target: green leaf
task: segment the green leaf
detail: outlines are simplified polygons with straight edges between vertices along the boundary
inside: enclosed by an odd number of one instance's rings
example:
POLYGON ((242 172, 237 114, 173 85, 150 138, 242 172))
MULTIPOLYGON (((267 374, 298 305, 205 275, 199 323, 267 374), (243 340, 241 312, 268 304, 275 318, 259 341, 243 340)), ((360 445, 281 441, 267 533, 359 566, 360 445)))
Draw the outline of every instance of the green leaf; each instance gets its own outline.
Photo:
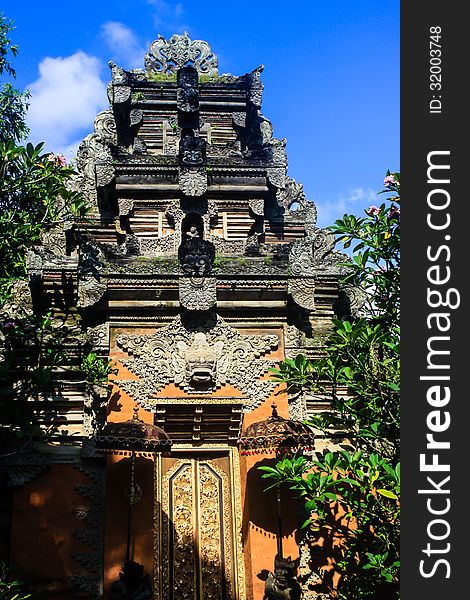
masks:
POLYGON ((377 489, 377 492, 383 496, 389 498, 393 499, 398 500, 398 496, 394 493, 392 491, 381 488, 382 489, 377 489))

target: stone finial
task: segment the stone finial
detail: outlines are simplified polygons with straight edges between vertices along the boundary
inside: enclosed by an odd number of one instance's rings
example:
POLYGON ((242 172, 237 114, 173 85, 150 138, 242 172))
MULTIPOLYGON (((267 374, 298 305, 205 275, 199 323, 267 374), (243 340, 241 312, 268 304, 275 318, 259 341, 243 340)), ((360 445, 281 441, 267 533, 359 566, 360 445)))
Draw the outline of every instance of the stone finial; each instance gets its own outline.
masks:
POLYGON ((161 34, 150 46, 149 52, 145 56, 145 67, 148 73, 172 73, 181 68, 187 66, 192 66, 201 74, 212 75, 216 76, 218 72, 217 68, 218 64, 217 58, 206 41, 200 40, 195 40, 191 41, 187 32, 182 35, 175 34, 167 41, 161 34))

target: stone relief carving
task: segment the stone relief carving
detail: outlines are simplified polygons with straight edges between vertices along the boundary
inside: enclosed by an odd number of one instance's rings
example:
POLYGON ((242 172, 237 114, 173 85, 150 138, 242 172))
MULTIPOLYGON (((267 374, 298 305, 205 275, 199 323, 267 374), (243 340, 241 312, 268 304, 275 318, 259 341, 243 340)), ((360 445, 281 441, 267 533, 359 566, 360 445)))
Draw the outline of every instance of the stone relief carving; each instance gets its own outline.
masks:
POLYGON ((181 277, 179 280, 179 296, 181 305, 185 308, 189 310, 205 311, 211 309, 215 305, 217 300, 216 293, 216 279, 211 277, 181 277))
POLYGON ((16 319, 24 316, 33 314, 33 304, 29 282, 27 279, 19 279, 14 281, 10 291, 11 297, 0 309, 0 318, 11 319, 16 319))
POLYGON ((175 34, 167 41, 161 34, 150 46, 149 52, 145 56, 145 69, 150 73, 173 73, 179 69, 190 63, 199 73, 216 76, 218 72, 217 68, 218 66, 217 58, 206 41, 198 40, 191 41, 187 32, 182 35, 175 34))
POLYGON ((246 82, 247 80, 249 86, 248 93, 248 99, 255 107, 260 108, 262 103, 262 97, 264 86, 261 81, 261 74, 264 69, 264 65, 261 65, 245 76, 246 82))
POLYGON ((246 113, 244 112, 235 112, 233 113, 232 114, 232 120, 233 122, 236 126, 244 128, 246 125, 246 113))
POLYGON ((134 108, 130 110, 129 117, 130 127, 135 126, 140 124, 143 118, 143 111, 140 109, 134 108))
POLYGON ((197 237, 186 238, 182 244, 178 247, 178 256, 183 272, 188 275, 202 277, 207 275, 211 272, 213 263, 215 258, 215 246, 210 242, 197 237))
POLYGON ((178 70, 177 106, 180 111, 188 113, 194 112, 199 109, 199 101, 198 78, 197 71, 192 67, 186 67, 178 70))
POLYGON ((119 216, 125 216, 129 215, 132 211, 134 207, 134 201, 133 199, 125 198, 119 198, 118 200, 119 216))
POLYGON ((155 256, 161 254, 175 253, 178 245, 175 234, 171 234, 158 238, 138 238, 139 246, 139 253, 146 256, 155 256))
POLYGON ((116 124, 112 110, 102 110, 96 117, 94 121, 94 131, 102 141, 109 145, 117 145, 117 133, 116 124))
POLYGON ((304 276, 313 276, 317 272, 317 268, 321 263, 325 256, 333 251, 335 240, 333 234, 327 230, 313 227, 305 238, 295 241, 292 245, 289 254, 289 258, 292 274, 297 277, 304 276))
POLYGON ((203 195, 207 191, 208 183, 205 168, 194 168, 182 166, 178 168, 179 181, 179 185, 182 192, 187 196, 198 197, 203 195))
POLYGON ((281 188, 285 187, 286 171, 285 167, 268 167, 266 170, 268 179, 271 184, 277 188, 281 188))
POLYGON ((83 308, 89 307, 100 301, 107 289, 107 281, 103 279, 101 281, 92 276, 84 276, 79 279, 78 286, 78 297, 77 306, 83 308))
MULTIPOLYGON (((338 307, 338 312, 356 317, 362 316, 362 310, 368 298, 366 291, 360 287, 349 284, 340 284, 340 292, 344 293, 345 299, 344 306, 338 307)), ((341 304, 341 297, 340 302, 341 304)))
POLYGON ((249 206, 253 213, 257 216, 264 216, 264 200, 263 198, 259 198, 257 199, 253 199, 249 200, 249 206))
POLYGON ((303 278, 291 278, 288 282, 288 292, 296 303, 300 306, 309 310, 315 310, 315 304, 314 298, 315 290, 315 283, 314 279, 302 277, 303 278))
POLYGON ((91 485, 77 485, 73 489, 86 500, 86 504, 78 507, 75 511, 76 518, 87 526, 72 534, 88 546, 87 551, 73 556, 74 559, 88 571, 88 575, 76 575, 69 578, 76 588, 87 594, 87 598, 94 599, 100 597, 100 583, 102 575, 103 539, 104 493, 104 462, 100 459, 77 459, 73 465, 88 477, 91 485))
POLYGON ((181 140, 179 146, 179 158, 181 165, 191 167, 195 166, 198 167, 204 163, 206 158, 206 143, 204 139, 200 137, 192 135, 185 135, 181 140))
POLYGON ((294 179, 288 176, 285 181, 285 186, 276 190, 276 198, 278 205, 286 210, 289 210, 293 204, 298 204, 300 208, 304 209, 307 203, 304 191, 303 184, 299 183, 294 179))
POLYGON ((211 390, 229 383, 233 384, 249 397, 249 401, 245 409, 249 410, 261 402, 275 387, 275 382, 258 380, 275 362, 260 358, 278 346, 278 337, 274 335, 245 335, 239 333, 214 314, 195 316, 193 312, 190 320, 183 320, 180 315, 169 325, 149 336, 135 335, 118 335, 117 344, 131 356, 121 361, 123 365, 141 379, 134 381, 118 380, 119 386, 143 406, 151 410, 155 403, 151 397, 171 381, 189 393, 201 392, 201 384, 197 389, 191 376, 188 351, 196 341, 201 353, 205 348, 208 361, 215 359, 215 364, 207 388, 211 390))
POLYGON ((50 458, 40 454, 36 451, 32 452, 16 452, 1 459, 0 465, 5 472, 8 486, 21 486, 27 483, 46 470, 51 464, 50 458))
POLYGON ((88 328, 86 332, 86 338, 91 347, 92 351, 103 350, 108 352, 109 348, 109 323, 103 323, 93 327, 88 328))

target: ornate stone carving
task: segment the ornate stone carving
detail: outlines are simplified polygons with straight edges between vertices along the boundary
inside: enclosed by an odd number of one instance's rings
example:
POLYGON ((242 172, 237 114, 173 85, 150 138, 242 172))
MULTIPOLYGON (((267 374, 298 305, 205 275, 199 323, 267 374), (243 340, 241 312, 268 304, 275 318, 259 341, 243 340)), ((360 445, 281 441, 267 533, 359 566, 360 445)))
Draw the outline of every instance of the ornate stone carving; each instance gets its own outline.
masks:
POLYGON ((274 186, 278 188, 285 188, 286 171, 285 167, 269 167, 266 169, 268 181, 274 186))
POLYGON ((75 515, 77 519, 85 523, 86 527, 74 532, 73 536, 88 545, 88 551, 74 555, 73 558, 88 571, 88 575, 71 576, 70 580, 81 592, 85 592, 90 600, 100 598, 100 581, 102 580, 103 538, 104 492, 103 482, 105 465, 102 459, 79 459, 74 461, 74 466, 89 478, 91 485, 76 485, 73 489, 87 500, 86 505, 75 508, 75 515))
POLYGON ((80 277, 78 284, 78 297, 77 306, 83 308, 89 307, 99 302, 105 293, 107 288, 107 280, 99 280, 92 276, 80 277))
POLYGON ((140 124, 142 122, 143 116, 143 111, 140 109, 134 108, 130 110, 129 117, 129 121, 131 126, 135 126, 140 124))
POLYGON ((119 214, 121 216, 125 216, 129 215, 132 211, 134 207, 134 201, 133 199, 125 198, 119 198, 118 200, 119 214))
POLYGON ((292 245, 289 254, 289 258, 292 274, 297 277, 304 276, 312 276, 316 274, 318 265, 320 265, 325 256, 333 250, 335 241, 332 233, 327 230, 312 227, 311 233, 301 240, 295 241, 292 245))
POLYGON ((285 183, 285 187, 276 190, 276 199, 278 204, 286 210, 289 210, 293 204, 299 204, 299 207, 305 208, 306 204, 306 200, 304 192, 303 185, 290 177, 286 177, 285 183))
MULTIPOLYGON (((195 342, 196 334, 202 333, 209 349, 217 355, 213 384, 213 388, 218 388, 228 383, 235 385, 250 398, 247 409, 254 407, 268 395, 275 385, 273 381, 259 381, 259 379, 275 362, 259 358, 278 346, 278 337, 274 335, 242 335, 214 314, 197 316, 193 312, 189 322, 185 321, 179 316, 169 325, 160 329, 152 336, 130 335, 120 335, 117 339, 117 344, 131 356, 121 361, 123 365, 140 378, 136 381, 119 380, 120 387, 135 398, 139 403, 151 410, 154 404, 151 397, 171 381, 188 392, 197 392, 188 376, 186 356, 186 352, 195 342)), ((197 340, 202 343, 202 337, 198 335, 197 340)))
POLYGON ((170 234, 159 238, 139 238, 139 250, 142 255, 148 256, 172 253, 176 252, 177 246, 177 241, 174 234, 170 234))
MULTIPOLYGON (((316 205, 312 202, 306 202, 305 209, 305 222, 304 226, 306 235, 310 237, 315 236, 317 229, 316 225, 317 219, 317 212, 316 205)), ((329 247, 330 242, 328 242, 327 245, 329 247)), ((334 246, 334 240, 333 243, 334 246)))
POLYGON ((108 61, 108 64, 111 70, 112 80, 112 84, 119 84, 124 85, 128 83, 128 73, 122 68, 112 61, 108 61))
POLYGON ((184 67, 178 71, 177 107, 181 112, 191 113, 197 111, 199 108, 199 101, 198 78, 197 71, 192 67, 184 67))
POLYGON ((150 600, 154 598, 151 581, 149 575, 144 573, 144 566, 134 561, 127 561, 124 565, 122 570, 119 574, 119 580, 112 583, 111 590, 111 600, 150 600))
POLYGON ((55 256, 65 256, 67 249, 67 243, 65 231, 71 227, 65 223, 60 223, 41 234, 41 242, 44 247, 55 256))
POLYGON ((188 310, 194 310, 203 311, 211 309, 215 305, 217 300, 216 293, 216 279, 207 277, 181 277, 179 280, 179 296, 181 305, 188 310))
POLYGON ((33 249, 29 249, 26 253, 26 264, 28 272, 30 278, 38 278, 42 277, 43 271, 43 264, 44 262, 41 254, 33 249))
POLYGON ((88 328, 86 332, 86 338, 91 347, 93 351, 101 350, 108 351, 109 349, 109 323, 103 323, 93 327, 88 328))
POLYGON ((232 120, 233 122, 236 126, 244 128, 246 125, 246 112, 236 112, 232 113, 232 120))
POLYGON ((179 185, 182 192, 187 196, 202 196, 207 190, 208 185, 207 178, 207 174, 204 168, 197 168, 185 167, 181 166, 178 171, 179 175, 179 185))
POLYGON ((51 464, 51 460, 47 457, 36 452, 18 452, 2 458, 0 464, 5 472, 7 477, 7 486, 21 486, 27 483, 46 470, 51 464))
POLYGON ((249 206, 253 213, 257 216, 264 216, 264 200, 263 198, 259 198, 257 199, 253 199, 249 200, 249 206))
POLYGON ((19 280, 15 280, 10 290, 11 297, 0 309, 0 318, 4 318, 5 320, 22 318, 23 316, 33 314, 33 304, 29 282, 28 280, 19 280))
POLYGON ((303 278, 291 278, 288 282, 288 292, 299 306, 313 311, 315 308, 314 293, 315 295, 315 283, 314 279, 302 277, 303 278))
POLYGON ((179 158, 182 165, 189 167, 194 166, 198 167, 204 163, 206 158, 206 143, 204 139, 200 137, 191 135, 185 135, 181 140, 179 146, 179 158))
POLYGON ((366 291, 360 287, 349 284, 340 284, 340 293, 344 294, 345 298, 344 306, 338 308, 338 313, 350 315, 354 317, 358 317, 362 316, 362 310, 368 298, 366 291))
POLYGON ((178 250, 178 257, 184 272, 189 275, 202 277, 210 273, 215 256, 215 248, 212 243, 199 237, 187 238, 180 246, 178 250))
POLYGON ((248 99, 255 107, 260 108, 262 103, 262 95, 264 87, 261 81, 261 74, 264 69, 264 65, 261 65, 245 76, 246 79, 249 85, 248 94, 248 99))
POLYGON ((117 135, 116 124, 112 110, 102 110, 96 117, 94 123, 94 129, 95 133, 99 136, 102 141, 109 145, 117 145, 117 135))
POLYGON ((209 75, 217 75, 217 58, 206 41, 198 40, 191 41, 187 32, 182 35, 174 35, 168 40, 161 36, 151 44, 148 52, 145 57, 145 67, 148 73, 172 73, 189 64, 195 68, 197 72, 209 75))
POLYGON ((269 572, 265 585, 265 600, 300 600, 301 596, 301 588, 294 575, 294 565, 289 559, 281 558, 275 558, 275 568, 274 573, 269 572))

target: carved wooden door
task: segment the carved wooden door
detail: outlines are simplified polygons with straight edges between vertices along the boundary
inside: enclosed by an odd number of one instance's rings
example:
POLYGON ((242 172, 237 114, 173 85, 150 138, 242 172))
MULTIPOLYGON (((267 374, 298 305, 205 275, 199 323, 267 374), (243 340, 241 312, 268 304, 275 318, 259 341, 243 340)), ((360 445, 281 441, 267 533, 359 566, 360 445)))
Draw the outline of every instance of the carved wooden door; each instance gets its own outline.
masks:
POLYGON ((219 455, 168 457, 161 458, 158 478, 160 482, 157 501, 157 547, 157 598, 164 600, 235 600, 237 596, 236 589, 235 554, 230 465, 230 456, 219 455))

